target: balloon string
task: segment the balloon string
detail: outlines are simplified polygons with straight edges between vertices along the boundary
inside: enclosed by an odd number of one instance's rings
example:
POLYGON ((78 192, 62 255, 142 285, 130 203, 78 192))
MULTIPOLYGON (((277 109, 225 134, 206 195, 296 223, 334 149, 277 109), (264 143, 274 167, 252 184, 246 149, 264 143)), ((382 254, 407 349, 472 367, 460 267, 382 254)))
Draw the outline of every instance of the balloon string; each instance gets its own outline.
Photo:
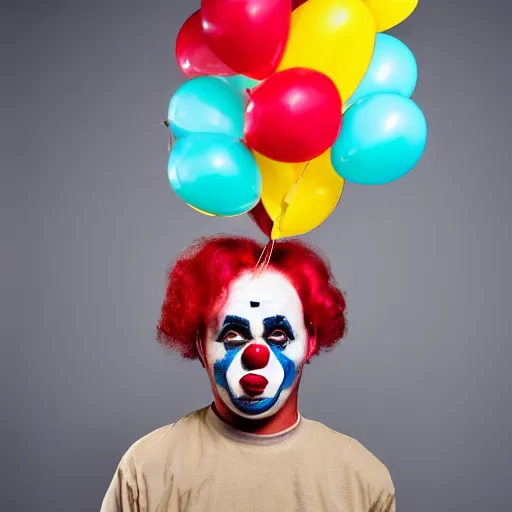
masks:
POLYGON ((168 120, 164 120, 161 124, 165 126, 166 126, 167 130, 168 128, 169 136, 168 146, 167 149, 169 153, 172 149, 174 145, 175 139, 172 132, 169 121, 168 120))
POLYGON ((253 277, 255 277, 260 274, 267 269, 274 249, 275 240, 270 240, 263 249, 263 250, 256 264, 256 270, 253 277))
POLYGON ((308 161, 302 170, 296 181, 290 190, 283 198, 280 203, 281 209, 279 214, 275 222, 279 233, 283 232, 282 231, 282 225, 285 216, 290 205, 297 188, 304 174, 310 163, 310 161, 308 161))

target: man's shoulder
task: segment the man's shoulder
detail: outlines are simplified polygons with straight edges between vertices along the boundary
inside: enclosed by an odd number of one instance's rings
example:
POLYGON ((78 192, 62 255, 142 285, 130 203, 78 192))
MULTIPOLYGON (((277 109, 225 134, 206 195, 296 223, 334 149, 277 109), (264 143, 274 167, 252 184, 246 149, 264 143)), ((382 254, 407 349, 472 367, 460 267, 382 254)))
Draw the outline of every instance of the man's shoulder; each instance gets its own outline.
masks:
POLYGON ((203 418, 207 408, 203 408, 184 415, 174 422, 160 427, 152 431, 135 441, 128 449, 124 457, 131 460, 137 465, 143 464, 148 461, 167 453, 174 447, 182 446, 186 436, 200 423, 203 418))
POLYGON ((308 426, 309 431, 314 437, 331 455, 337 462, 345 467, 350 468, 360 474, 365 476, 365 479, 373 481, 377 485, 382 485, 389 484, 391 480, 390 474, 386 465, 366 446, 361 442, 353 437, 337 431, 317 421, 305 419, 305 422, 308 426))

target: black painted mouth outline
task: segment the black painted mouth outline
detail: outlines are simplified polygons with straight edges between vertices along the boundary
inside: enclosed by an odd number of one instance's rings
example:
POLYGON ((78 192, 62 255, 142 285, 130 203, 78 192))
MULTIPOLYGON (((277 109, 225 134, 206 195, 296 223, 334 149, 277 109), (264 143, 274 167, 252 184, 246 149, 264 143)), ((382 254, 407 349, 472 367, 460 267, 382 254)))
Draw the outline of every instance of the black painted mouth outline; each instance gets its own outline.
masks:
POLYGON ((261 397, 257 398, 253 397, 242 396, 237 398, 238 401, 246 404, 249 405, 260 402, 269 398, 261 397))

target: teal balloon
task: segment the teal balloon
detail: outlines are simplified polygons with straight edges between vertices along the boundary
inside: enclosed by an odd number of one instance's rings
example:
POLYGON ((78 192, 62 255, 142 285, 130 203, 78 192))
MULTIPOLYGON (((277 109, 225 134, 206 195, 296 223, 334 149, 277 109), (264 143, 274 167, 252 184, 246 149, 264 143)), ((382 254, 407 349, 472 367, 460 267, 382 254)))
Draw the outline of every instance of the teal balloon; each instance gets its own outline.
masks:
POLYGON ((209 76, 203 76, 194 78, 184 83, 172 97, 169 104, 168 115, 169 126, 174 137, 179 138, 187 136, 193 133, 218 133, 241 139, 243 134, 246 99, 243 95, 220 78, 209 76))
POLYGON ((418 78, 418 66, 413 53, 405 44, 398 39, 388 34, 378 33, 376 39, 372 60, 366 73, 356 90, 347 102, 347 108, 366 96, 381 93, 394 93, 407 97, 411 97, 415 89, 418 78))
POLYGON ((233 216, 248 212, 258 203, 261 194, 262 178, 256 161, 250 150, 239 140, 229 136, 217 134, 193 134, 187 137, 177 140, 171 152, 168 163, 168 176, 171 186, 186 203, 205 212, 219 216, 233 216))
POLYGON ((232 76, 226 76, 222 78, 235 89, 240 92, 246 94, 247 89, 251 89, 260 83, 259 81, 242 75, 236 75, 232 76))
POLYGON ((395 94, 386 93, 370 96, 358 102, 345 113, 341 132, 331 149, 331 162, 337 173, 347 181, 361 184, 374 185, 387 183, 396 180, 410 171, 420 159, 425 149, 427 137, 427 125, 423 112, 411 99, 395 94))

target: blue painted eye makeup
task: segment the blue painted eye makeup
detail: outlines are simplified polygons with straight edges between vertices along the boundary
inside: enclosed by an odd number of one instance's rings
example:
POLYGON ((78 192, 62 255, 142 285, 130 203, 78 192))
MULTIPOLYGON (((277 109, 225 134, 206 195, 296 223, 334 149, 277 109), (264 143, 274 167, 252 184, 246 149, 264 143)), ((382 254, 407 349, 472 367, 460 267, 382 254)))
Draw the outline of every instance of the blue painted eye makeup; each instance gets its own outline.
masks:
MULTIPOLYGON (((230 346, 239 345, 254 339, 250 326, 249 320, 245 318, 233 315, 227 315, 220 331, 215 340, 230 346)), ((288 320, 282 315, 275 315, 275 316, 264 318, 263 323, 264 330, 263 337, 267 342, 278 346, 283 347, 290 341, 295 339, 293 330, 288 320)))
POLYGON ((270 343, 273 343, 277 345, 283 345, 290 341, 295 339, 292 327, 286 318, 286 317, 279 315, 263 319, 264 331, 263 337, 270 343))
POLYGON ((216 341, 229 344, 238 344, 245 341, 254 339, 253 338, 250 328, 250 324, 248 320, 242 317, 228 314, 224 320, 222 328, 216 338, 216 341), (235 335, 232 339, 228 339, 229 333, 237 334, 243 339, 237 340, 235 335))

